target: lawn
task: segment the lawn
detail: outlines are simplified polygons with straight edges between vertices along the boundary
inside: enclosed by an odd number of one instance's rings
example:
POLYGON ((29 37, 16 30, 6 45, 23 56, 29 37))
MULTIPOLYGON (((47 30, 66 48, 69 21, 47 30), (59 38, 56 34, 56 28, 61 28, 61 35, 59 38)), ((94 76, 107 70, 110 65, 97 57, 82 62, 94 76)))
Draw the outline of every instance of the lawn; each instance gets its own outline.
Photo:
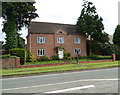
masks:
POLYGON ((2 74, 0 75, 5 76, 9 76, 18 75, 33 74, 38 74, 45 73, 56 72, 63 71, 61 72, 65 71, 80 70, 94 69, 99 68, 111 67, 120 66, 120 62, 119 64, 118 61, 114 61, 116 62, 109 62, 95 63, 80 64, 73 64, 63 65, 55 66, 43 67, 29 68, 22 68, 10 69, 8 70, 4 69, 2 70, 2 74))

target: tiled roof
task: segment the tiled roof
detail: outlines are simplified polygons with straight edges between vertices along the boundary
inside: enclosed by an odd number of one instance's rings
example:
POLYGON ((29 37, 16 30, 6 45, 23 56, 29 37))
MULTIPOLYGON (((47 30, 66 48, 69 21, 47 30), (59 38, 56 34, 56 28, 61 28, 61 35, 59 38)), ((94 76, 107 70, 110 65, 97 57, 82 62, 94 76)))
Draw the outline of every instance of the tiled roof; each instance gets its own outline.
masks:
POLYGON ((29 28, 29 33, 34 34, 53 34, 58 31, 63 31, 67 33, 68 35, 71 34, 72 35, 77 34, 81 34, 80 31, 78 31, 77 27, 75 25, 65 24, 55 23, 41 22, 32 22, 29 28))

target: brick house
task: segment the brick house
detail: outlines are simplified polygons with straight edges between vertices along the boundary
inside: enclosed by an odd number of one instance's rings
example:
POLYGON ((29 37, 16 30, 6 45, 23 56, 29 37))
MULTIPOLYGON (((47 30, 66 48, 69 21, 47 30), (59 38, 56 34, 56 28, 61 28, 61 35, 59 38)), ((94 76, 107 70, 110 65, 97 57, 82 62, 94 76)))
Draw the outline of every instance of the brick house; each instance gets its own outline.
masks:
POLYGON ((42 56, 46 56, 46 57, 50 58, 51 56, 58 55, 61 60, 64 56, 63 53, 66 52, 66 53, 70 52, 72 57, 76 57, 78 55, 82 56, 86 56, 87 55, 86 44, 86 39, 78 30, 75 25, 65 24, 54 23, 40 22, 31 22, 31 24, 29 28, 28 29, 28 36, 26 37, 27 39, 27 50, 31 50, 35 57, 36 58, 38 58, 42 56))

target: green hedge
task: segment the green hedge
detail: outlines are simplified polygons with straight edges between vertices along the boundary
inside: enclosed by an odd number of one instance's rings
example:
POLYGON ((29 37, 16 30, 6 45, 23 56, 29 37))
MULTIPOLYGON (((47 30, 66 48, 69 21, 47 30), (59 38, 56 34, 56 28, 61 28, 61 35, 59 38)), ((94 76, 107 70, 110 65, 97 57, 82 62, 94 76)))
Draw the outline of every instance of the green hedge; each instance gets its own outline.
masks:
POLYGON ((10 54, 5 54, 7 55, 0 55, 0 58, 17 58, 17 56, 10 56, 10 54))
POLYGON ((11 56, 16 56, 20 57, 20 63, 22 66, 25 62, 25 49, 19 48, 13 48, 15 49, 10 49, 9 52, 11 56))
POLYGON ((93 55, 88 56, 88 58, 96 60, 101 60, 112 59, 112 56, 102 56, 91 54, 93 55))

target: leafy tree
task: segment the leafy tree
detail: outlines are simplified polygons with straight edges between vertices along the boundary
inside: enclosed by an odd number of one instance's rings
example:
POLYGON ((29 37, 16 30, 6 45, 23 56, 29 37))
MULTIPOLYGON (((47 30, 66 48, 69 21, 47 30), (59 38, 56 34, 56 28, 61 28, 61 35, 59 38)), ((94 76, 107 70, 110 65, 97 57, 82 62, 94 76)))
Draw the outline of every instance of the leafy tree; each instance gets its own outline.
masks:
POLYGON ((17 47, 20 48, 25 48, 25 39, 24 39, 21 37, 19 36, 22 35, 18 33, 17 40, 18 38, 18 42, 17 47))
POLYGON ((106 37, 106 34, 101 32, 104 30, 104 26, 102 22, 104 20, 100 17, 99 17, 96 11, 96 9, 92 2, 87 2, 89 1, 84 0, 83 9, 82 9, 80 17, 79 17, 76 26, 77 24, 77 26, 80 30, 86 37, 90 37, 90 54, 91 52, 91 42, 92 40, 100 42, 104 41, 102 39, 102 37, 105 37, 104 40, 106 40, 106 39, 105 35, 106 37))
POLYGON ((114 44, 119 46, 120 48, 120 25, 117 25, 117 26, 113 35, 113 42, 114 44))
POLYGON ((18 44, 18 40, 20 39, 17 39, 18 34, 17 32, 21 30, 23 26, 24 27, 28 27, 30 23, 30 20, 35 18, 39 16, 34 12, 36 11, 35 6, 32 5, 36 2, 3 2, 2 5, 2 17, 4 18, 3 27, 4 25, 3 30, 3 32, 7 33, 6 34, 6 49, 8 49, 17 48, 18 44))
POLYGON ((98 44, 102 44, 109 43, 109 38, 107 33, 105 32, 101 33, 103 32, 96 32, 92 35, 93 41, 94 41, 98 43, 98 44))

